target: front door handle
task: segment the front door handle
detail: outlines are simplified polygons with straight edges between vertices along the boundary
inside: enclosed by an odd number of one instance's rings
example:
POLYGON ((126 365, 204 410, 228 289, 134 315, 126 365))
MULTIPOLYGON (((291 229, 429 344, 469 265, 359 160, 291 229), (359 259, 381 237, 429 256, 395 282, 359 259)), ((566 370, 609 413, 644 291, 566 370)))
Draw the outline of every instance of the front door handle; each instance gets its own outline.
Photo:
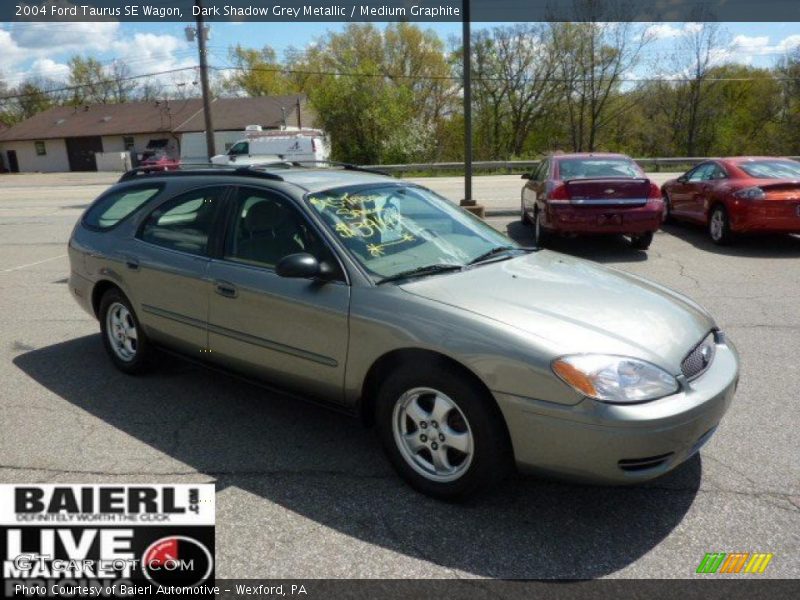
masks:
POLYGON ((137 271, 140 267, 139 261, 135 259, 129 258, 125 260, 126 267, 131 270, 137 271))
POLYGON ((214 284, 216 293, 228 298, 235 298, 238 294, 236 286, 231 283, 224 281, 216 281, 214 284))

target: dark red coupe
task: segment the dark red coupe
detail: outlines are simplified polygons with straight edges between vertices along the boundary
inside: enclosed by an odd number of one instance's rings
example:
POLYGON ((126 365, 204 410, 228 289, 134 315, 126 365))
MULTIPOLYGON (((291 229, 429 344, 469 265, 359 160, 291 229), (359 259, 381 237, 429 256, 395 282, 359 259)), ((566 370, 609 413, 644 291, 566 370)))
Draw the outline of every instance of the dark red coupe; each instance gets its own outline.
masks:
POLYGON ((532 174, 522 175, 527 182, 522 191, 521 202, 521 218, 524 224, 532 224, 537 245, 541 245, 549 234, 608 234, 629 236, 633 247, 642 250, 649 248, 654 233, 661 225, 664 215, 664 207, 660 190, 630 157, 619 154, 554 154, 542 160, 532 174))
POLYGON ((680 177, 666 182, 662 187, 668 217, 702 224, 706 226, 712 240, 718 244, 730 243, 737 233, 800 233, 800 162, 786 158, 768 157, 732 157, 708 160, 698 165, 680 177))

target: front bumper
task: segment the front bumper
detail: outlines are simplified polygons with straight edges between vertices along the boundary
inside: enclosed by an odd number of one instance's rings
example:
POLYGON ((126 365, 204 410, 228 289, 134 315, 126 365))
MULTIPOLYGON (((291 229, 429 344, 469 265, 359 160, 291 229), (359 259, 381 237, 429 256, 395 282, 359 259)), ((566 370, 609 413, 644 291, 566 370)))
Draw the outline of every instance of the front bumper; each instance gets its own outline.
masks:
POLYGON ((682 390, 668 397, 635 405, 612 405, 586 399, 573 406, 562 405, 495 392, 496 398, 507 423, 518 467, 522 470, 553 474, 570 479, 595 483, 634 483, 655 478, 673 469, 692 456, 711 436, 730 405, 738 382, 738 356, 731 344, 725 342, 718 344, 714 361, 707 371, 695 380, 681 382, 682 390))

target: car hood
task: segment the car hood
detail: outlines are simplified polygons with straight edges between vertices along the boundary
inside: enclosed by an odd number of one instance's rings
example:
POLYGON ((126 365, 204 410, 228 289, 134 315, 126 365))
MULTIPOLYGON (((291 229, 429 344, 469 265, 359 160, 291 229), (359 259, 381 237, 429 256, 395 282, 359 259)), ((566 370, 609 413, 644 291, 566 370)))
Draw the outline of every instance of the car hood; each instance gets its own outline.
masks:
POLYGON ((550 251, 543 250, 513 259, 485 264, 460 272, 419 279, 400 286, 404 291, 484 316, 519 329, 547 342, 556 351, 563 354, 593 352, 634 356, 654 362, 678 375, 682 358, 715 326, 713 320, 702 307, 685 297, 662 286, 620 271, 550 251))

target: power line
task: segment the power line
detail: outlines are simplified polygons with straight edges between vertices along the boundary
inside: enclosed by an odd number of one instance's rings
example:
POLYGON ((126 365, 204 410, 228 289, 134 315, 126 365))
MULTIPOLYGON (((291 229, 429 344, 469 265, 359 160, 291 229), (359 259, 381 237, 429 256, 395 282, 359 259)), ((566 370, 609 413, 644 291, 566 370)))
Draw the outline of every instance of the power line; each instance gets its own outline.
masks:
MULTIPOLYGON (((99 81, 90 83, 45 90, 39 90, 33 92, 0 96, 0 101, 5 101, 34 96, 42 94, 46 95, 58 93, 74 91, 95 86, 102 82, 99 81)), ((135 80, 162 75, 164 75, 196 69, 196 66, 190 66, 162 71, 136 75, 110 80, 106 80, 110 83, 115 83, 135 80)))

